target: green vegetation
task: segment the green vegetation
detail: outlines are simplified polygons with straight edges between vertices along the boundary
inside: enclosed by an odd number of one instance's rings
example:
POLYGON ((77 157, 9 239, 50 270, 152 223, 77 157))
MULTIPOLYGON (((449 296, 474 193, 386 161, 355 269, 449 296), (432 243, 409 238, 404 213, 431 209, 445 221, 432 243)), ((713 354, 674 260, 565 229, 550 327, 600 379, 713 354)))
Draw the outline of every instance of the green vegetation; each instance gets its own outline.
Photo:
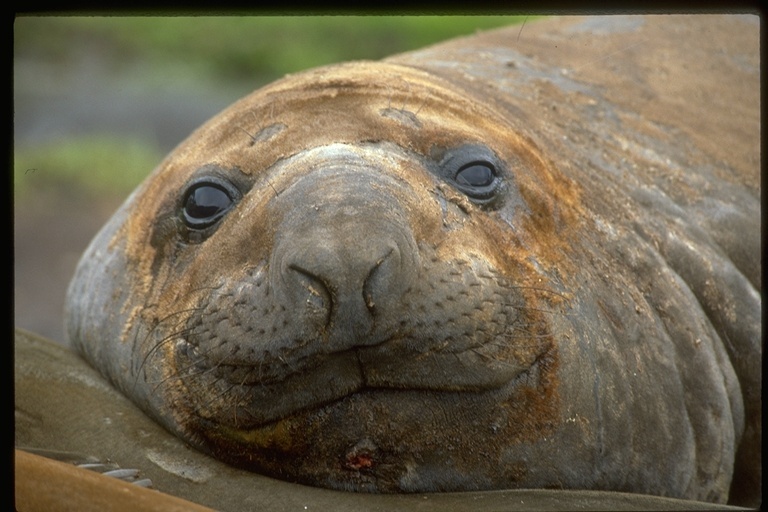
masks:
POLYGON ((339 61, 359 59, 378 59, 391 54, 418 48, 453 37, 471 34, 479 30, 519 23, 525 20, 526 16, 269 16, 207 17, 68 17, 22 18, 16 29, 16 45, 23 50, 53 59, 72 58, 66 54, 84 46, 96 46, 115 57, 114 62, 141 54, 151 57, 158 65, 169 62, 182 62, 226 80, 263 75, 278 76, 310 67, 339 61))
POLYGON ((37 191, 45 191, 76 194, 81 193, 97 196, 104 194, 116 193, 123 195, 134 188, 160 161, 163 156, 150 144, 137 140, 117 139, 119 138, 108 136, 63 138, 34 148, 17 148, 14 159, 14 193, 18 199, 31 188, 37 191))

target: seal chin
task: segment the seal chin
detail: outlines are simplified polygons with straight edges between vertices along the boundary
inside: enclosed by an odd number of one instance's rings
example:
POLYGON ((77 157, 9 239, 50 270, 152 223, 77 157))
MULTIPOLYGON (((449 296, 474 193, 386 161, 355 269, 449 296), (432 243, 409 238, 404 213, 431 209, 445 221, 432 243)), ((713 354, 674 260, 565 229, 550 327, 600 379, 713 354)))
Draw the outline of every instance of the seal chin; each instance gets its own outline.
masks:
POLYGON ((510 473, 493 465, 483 466, 483 458, 467 457, 465 449, 479 450, 498 460, 504 451, 501 441, 510 437, 521 442, 526 422, 511 422, 508 417, 517 409, 531 410, 530 422, 544 433, 550 428, 533 420, 536 408, 533 404, 548 385, 547 380, 556 366, 553 354, 548 352, 515 378, 496 388, 467 390, 404 389, 365 386, 325 402, 306 403, 305 407, 263 424, 249 424, 246 419, 250 411, 237 408, 226 421, 221 413, 212 418, 196 418, 187 424, 188 430, 202 440, 202 447, 217 457, 239 467, 305 484, 362 492, 426 492, 438 490, 483 488, 510 482, 510 473), (462 425, 472 436, 456 436, 457 429, 462 425))

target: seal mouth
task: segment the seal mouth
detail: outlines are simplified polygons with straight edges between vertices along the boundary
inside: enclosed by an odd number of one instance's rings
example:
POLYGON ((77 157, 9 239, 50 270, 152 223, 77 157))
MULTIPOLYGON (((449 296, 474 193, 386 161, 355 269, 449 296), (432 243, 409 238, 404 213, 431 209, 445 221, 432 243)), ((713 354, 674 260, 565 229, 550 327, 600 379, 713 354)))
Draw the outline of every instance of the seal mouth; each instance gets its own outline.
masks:
MULTIPOLYGON (((274 422, 301 411, 310 411, 367 390, 410 391, 421 393, 476 393, 502 389, 530 369, 538 357, 547 352, 552 343, 539 309, 531 307, 528 287, 514 285, 481 260, 443 261, 424 251, 421 278, 410 281, 394 297, 379 295, 373 308, 368 307, 366 291, 380 285, 368 277, 335 309, 329 322, 327 308, 317 306, 317 297, 309 292, 321 288, 330 299, 322 306, 336 305, 338 290, 320 278, 313 280, 301 274, 293 277, 304 279, 291 300, 281 300, 269 283, 264 267, 252 267, 244 278, 233 279, 201 297, 201 305, 176 328, 182 333, 169 348, 168 357, 174 358, 174 381, 185 389, 187 408, 203 420, 250 429, 274 422)), ((377 267, 362 277, 393 271, 377 267)))
POLYGON ((458 351, 429 351, 418 353, 407 348, 414 340, 390 339, 373 346, 362 346, 327 354, 315 354, 291 361, 281 360, 289 372, 278 376, 275 371, 267 372, 257 364, 233 360, 216 362, 203 356, 198 348, 186 339, 179 339, 176 344, 176 356, 185 360, 182 381, 191 397, 211 396, 211 388, 215 389, 220 400, 198 403, 198 414, 207 420, 240 429, 256 428, 277 422, 291 415, 318 409, 361 392, 390 391, 403 391, 437 393, 464 393, 477 394, 500 389, 535 373, 543 350, 527 351, 527 356, 509 360, 500 358, 481 346, 473 347, 458 351))

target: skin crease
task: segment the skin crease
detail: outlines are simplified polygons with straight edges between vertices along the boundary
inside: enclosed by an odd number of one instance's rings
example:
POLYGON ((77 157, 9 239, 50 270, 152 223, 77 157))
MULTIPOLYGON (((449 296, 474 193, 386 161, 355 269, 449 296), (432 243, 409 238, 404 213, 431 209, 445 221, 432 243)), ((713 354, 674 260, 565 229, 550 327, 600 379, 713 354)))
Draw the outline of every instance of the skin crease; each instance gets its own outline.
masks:
POLYGON ((680 80, 650 71, 653 55, 631 49, 674 31, 666 21, 650 17, 624 28, 623 58, 608 77, 588 61, 562 73, 558 59, 575 62, 580 38, 609 56, 612 40, 604 35, 582 36, 577 21, 563 22, 559 29, 569 45, 558 54, 542 31, 531 27, 530 42, 517 43, 510 28, 377 62, 348 63, 289 76, 244 98, 198 129, 159 165, 102 231, 85 254, 70 289, 67 314, 71 339, 88 360, 153 417, 192 445, 231 464, 290 481, 345 490, 376 492, 419 492, 541 487, 626 491, 716 502, 754 500, 760 468, 760 354, 758 116, 749 108, 758 75, 745 62, 756 42, 741 19, 696 17, 674 25, 677 46, 660 49, 719 59, 711 68, 676 71, 693 90, 681 90, 680 80), (200 185, 225 192, 224 212, 214 223, 190 226, 190 194, 200 185), (705 101, 713 120, 699 130, 697 101, 705 101), (491 173, 490 181, 462 172, 477 165, 491 173), (716 32, 713 42, 677 36, 716 32), (742 152, 722 153, 731 142, 742 152))

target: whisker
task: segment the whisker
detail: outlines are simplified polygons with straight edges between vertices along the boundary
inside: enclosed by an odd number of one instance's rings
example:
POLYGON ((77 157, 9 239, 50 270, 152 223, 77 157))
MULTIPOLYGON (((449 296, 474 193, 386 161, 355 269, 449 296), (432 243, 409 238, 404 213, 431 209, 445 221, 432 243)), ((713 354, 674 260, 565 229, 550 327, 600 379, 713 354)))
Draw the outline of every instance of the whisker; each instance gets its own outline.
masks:
POLYGON ((403 103, 400 109, 398 109, 402 112, 406 111, 405 110, 405 106, 410 98, 412 93, 410 86, 410 84, 406 79, 405 83, 408 91, 408 95, 404 98, 403 103))
MULTIPOLYGON (((151 348, 144 357, 136 372, 137 378, 146 364, 150 357, 152 357, 157 350, 170 339, 177 337, 184 333, 188 333, 188 329, 183 329, 171 333, 157 342, 154 347, 151 348)), ((182 310, 171 314, 166 317, 151 328, 144 338, 141 344, 143 346, 147 344, 150 337, 164 322, 172 317, 185 313, 203 309, 201 308, 191 308, 186 310, 182 310)))
POLYGON ((418 116, 419 113, 425 105, 427 100, 427 96, 425 96, 421 104, 418 109, 414 112, 414 116, 418 116))
POLYGON ((243 128, 239 126, 237 128, 244 132, 250 139, 250 143, 253 144, 256 142, 256 137, 252 134, 243 128))
POLYGON ((147 385, 153 385, 151 392, 154 393, 163 385, 172 381, 183 381, 184 378, 200 376, 210 372, 213 369, 199 369, 196 371, 189 371, 195 365, 189 365, 178 370, 173 374, 156 381, 147 381, 147 385))

